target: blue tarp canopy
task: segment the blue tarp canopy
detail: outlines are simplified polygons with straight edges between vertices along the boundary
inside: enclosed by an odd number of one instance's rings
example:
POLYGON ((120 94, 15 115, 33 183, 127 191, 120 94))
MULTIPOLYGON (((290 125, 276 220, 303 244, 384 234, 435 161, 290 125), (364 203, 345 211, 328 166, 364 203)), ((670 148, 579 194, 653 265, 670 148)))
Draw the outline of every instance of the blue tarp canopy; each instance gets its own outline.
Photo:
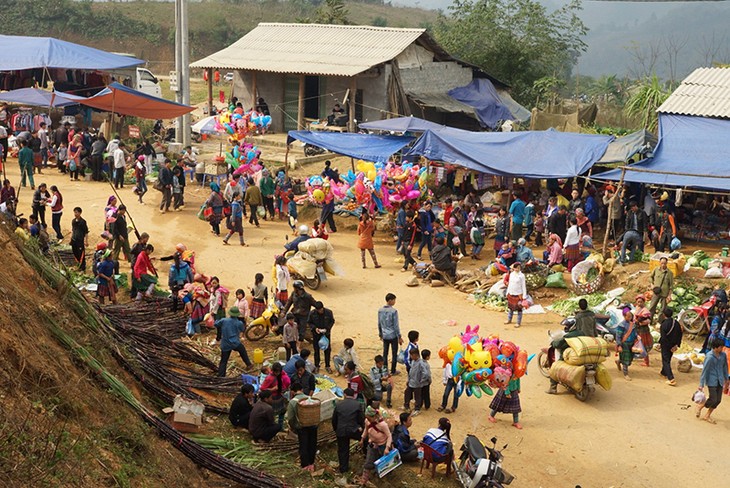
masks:
POLYGON ((95 70, 103 71, 135 66, 143 64, 143 60, 111 53, 81 45, 53 38, 41 37, 0 35, 0 71, 20 70, 38 68, 53 68, 95 70))
POLYGON ((642 129, 633 133, 617 138, 609 144, 605 154, 597 163, 602 164, 625 162, 638 153, 644 153, 653 150, 657 142, 657 137, 646 129, 642 129))
MULTIPOLYGON (((690 187, 730 191, 730 153, 727 146, 730 133, 730 120, 691 116, 659 114, 659 142, 652 158, 624 167, 625 173, 624 181, 629 182, 684 187, 690 187), (662 174, 655 171, 681 174, 662 174), (632 171, 632 167, 643 171, 632 171)), ((598 179, 619 181, 621 177, 621 168, 594 175, 598 179)))
POLYGON ((390 156, 396 153, 416 138, 405 136, 377 135, 353 133, 320 132, 304 131, 289 131, 287 140, 287 144, 291 144, 295 140, 297 140, 326 149, 334 153, 340 154, 367 161, 386 163, 390 156))
POLYGON ((396 132, 422 132, 426 130, 438 130, 446 128, 446 126, 439 124, 415 117, 402 117, 387 119, 360 124, 358 127, 369 130, 376 130, 396 132))
POLYGON ((60 107, 77 104, 78 102, 67 98, 59 93, 47 91, 37 88, 23 88, 1 93, 0 94, 0 100, 7 102, 15 103, 32 106, 49 107, 60 107))
POLYGON ((473 108, 482 126, 495 129, 503 122, 507 120, 515 120, 524 121, 530 118, 530 113, 510 98, 511 108, 501 97, 490 80, 483 78, 475 78, 468 85, 452 89, 448 93, 449 96, 473 108))
POLYGON ((545 131, 511 132, 453 132, 445 133, 426 131, 416 142, 408 154, 418 154, 433 160, 442 161, 500 176, 536 178, 536 179, 573 177, 585 173, 605 152, 608 145, 614 138, 613 136, 566 133, 549 130, 545 131))

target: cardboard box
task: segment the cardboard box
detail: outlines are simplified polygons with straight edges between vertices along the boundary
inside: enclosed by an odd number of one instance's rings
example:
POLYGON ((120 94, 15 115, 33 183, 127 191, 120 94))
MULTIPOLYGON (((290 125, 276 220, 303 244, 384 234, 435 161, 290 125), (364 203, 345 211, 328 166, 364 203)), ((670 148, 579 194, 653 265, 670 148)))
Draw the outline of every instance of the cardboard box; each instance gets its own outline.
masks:
POLYGON ((188 424, 198 426, 202 425, 202 416, 197 416, 197 415, 174 412, 172 418, 173 422, 180 423, 188 424))
POLYGON ((649 269, 650 273, 654 269, 660 267, 660 257, 667 257, 668 261, 667 266, 672 273, 675 278, 680 275, 684 272, 685 260, 683 256, 681 256, 677 259, 671 259, 669 254, 663 253, 656 253, 650 258, 649 265, 649 269))
POLYGON ((194 424, 174 421, 175 415, 174 413, 168 416, 167 419, 168 424, 180 432, 185 433, 195 433, 200 430, 200 426, 194 424))
POLYGON ((324 390, 312 395, 312 399, 313 398, 320 400, 320 421, 323 422, 331 419, 333 416, 335 406, 338 399, 337 395, 330 390, 324 390))

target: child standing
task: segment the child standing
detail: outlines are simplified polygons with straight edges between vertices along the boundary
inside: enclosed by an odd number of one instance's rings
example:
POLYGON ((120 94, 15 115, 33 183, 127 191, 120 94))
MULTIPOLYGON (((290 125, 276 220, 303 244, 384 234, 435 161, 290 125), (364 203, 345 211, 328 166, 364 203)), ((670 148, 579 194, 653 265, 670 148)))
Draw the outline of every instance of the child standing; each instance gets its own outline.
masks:
POLYGON ((57 166, 61 173, 64 174, 67 172, 66 167, 66 161, 68 153, 67 146, 67 142, 61 142, 58 149, 57 160, 57 166))
POLYGON ((234 233, 239 233, 239 241, 241 246, 246 246, 243 234, 243 211, 239 200, 235 199, 230 203, 231 215, 228 217, 227 226, 229 230, 226 236, 223 240, 224 245, 228 245, 228 240, 232 237, 234 233))
POLYGON ((298 212, 296 203, 294 200, 294 196, 293 192, 289 191, 288 195, 288 199, 287 210, 289 224, 291 229, 295 234, 298 227, 298 212))
POLYGON ((537 214, 534 225, 535 237, 535 246, 539 247, 543 245, 543 237, 545 230, 545 221, 542 214, 537 214))
POLYGON ((432 378, 430 366, 429 362, 431 354, 429 349, 425 349, 421 352, 421 356, 424 367, 425 375, 421 389, 421 394, 423 402, 423 407, 425 410, 429 410, 431 405, 430 394, 430 387, 432 382, 432 378))
POLYGON ((514 416, 512 425, 519 430, 523 428, 519 422, 519 415, 521 411, 521 407, 519 398, 520 388, 520 379, 518 378, 509 382, 507 389, 499 389, 497 393, 490 404, 490 413, 488 420, 492 423, 496 422, 495 416, 497 412, 504 413, 510 413, 514 416))
POLYGON ((412 348, 409 353, 411 367, 408 373, 407 385, 404 396, 404 411, 410 411, 410 403, 413 399, 415 403, 415 409, 412 413, 412 417, 420 414, 420 410, 423 404, 422 392, 423 386, 427 385, 430 381, 430 369, 428 372, 424 362, 420 356, 420 351, 416 348, 412 348))
POLYGON ((369 212, 363 211, 358 226, 357 233, 359 237, 358 242, 358 247, 360 250, 363 270, 366 266, 366 249, 370 254, 375 268, 380 268, 374 249, 373 236, 375 232, 374 222, 369 212))
POLYGON ((258 272, 255 276, 255 283, 251 290, 252 296, 252 301, 250 309, 250 315, 252 319, 258 318, 266 308, 266 304, 268 299, 268 289, 263 283, 264 275, 258 272))
POLYGON ((295 317, 293 313, 288 313, 286 316, 286 322, 283 328, 282 338, 286 352, 286 357, 287 361, 291 358, 292 354, 298 354, 297 344, 298 338, 298 327, 295 321, 295 317))
POLYGON ((410 370, 410 351, 414 349, 418 350, 419 331, 414 330, 410 330, 408 334, 409 343, 403 353, 404 364, 408 373, 410 370))
POLYGON ((100 304, 104 304, 105 297, 108 297, 113 304, 117 304, 116 295, 117 290, 114 278, 114 263, 111 257, 111 251, 107 249, 103 255, 103 260, 97 265, 97 294, 100 304))
POLYGON ((245 297, 245 292, 242 288, 235 291, 236 300, 233 305, 238 308, 240 313, 240 320, 246 324, 247 317, 249 317, 249 307, 248 302, 245 297))
POLYGON ((449 363, 447 366, 443 368, 443 383, 445 386, 444 393, 442 399, 441 406, 436 410, 439 412, 444 411, 448 414, 455 412, 458 406, 458 396, 456 393, 456 383, 453 377, 452 368, 449 363), (452 391, 454 392, 454 396, 451 409, 446 407, 448 402, 449 396, 452 391))
POLYGON ((476 260, 481 259, 479 255, 484 246, 484 240, 483 229, 484 225, 483 221, 481 217, 481 210, 479 210, 477 216, 474 221, 471 229, 470 236, 471 241, 473 246, 472 250, 472 254, 471 258, 476 260))

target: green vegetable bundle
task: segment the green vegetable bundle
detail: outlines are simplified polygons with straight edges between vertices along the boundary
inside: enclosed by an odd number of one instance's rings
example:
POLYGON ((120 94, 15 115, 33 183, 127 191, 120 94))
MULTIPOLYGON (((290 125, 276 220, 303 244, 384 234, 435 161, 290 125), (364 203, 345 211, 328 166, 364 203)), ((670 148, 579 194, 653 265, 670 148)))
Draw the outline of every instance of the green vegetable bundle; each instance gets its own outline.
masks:
POLYGON ((548 308, 562 316, 566 316, 573 315, 579 308, 578 303, 581 298, 584 298, 588 301, 589 309, 597 306, 606 300, 606 295, 602 293, 594 293, 589 295, 577 296, 573 296, 563 300, 557 300, 550 306, 548 308))

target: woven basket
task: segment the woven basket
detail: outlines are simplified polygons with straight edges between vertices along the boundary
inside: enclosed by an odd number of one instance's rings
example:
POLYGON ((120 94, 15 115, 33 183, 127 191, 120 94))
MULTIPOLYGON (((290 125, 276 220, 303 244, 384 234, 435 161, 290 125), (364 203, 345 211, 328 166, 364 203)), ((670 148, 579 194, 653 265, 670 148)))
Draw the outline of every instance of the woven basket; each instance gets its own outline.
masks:
POLYGON ((318 426, 320 422, 321 408, 321 404, 320 400, 312 398, 300 400, 297 406, 297 418, 301 427, 309 427, 318 426))
POLYGON ((523 271, 525 273, 528 291, 530 291, 545 286, 547 278, 550 272, 550 268, 546 265, 541 263, 535 263, 525 267, 523 271))
POLYGON ((593 261, 582 261, 574 266, 571 272, 571 278, 574 290, 577 295, 585 295, 594 293, 600 289, 604 278, 601 264, 593 261), (581 274, 586 273, 592 268, 598 268, 598 275, 590 281, 584 284, 578 283, 578 278, 581 274))

